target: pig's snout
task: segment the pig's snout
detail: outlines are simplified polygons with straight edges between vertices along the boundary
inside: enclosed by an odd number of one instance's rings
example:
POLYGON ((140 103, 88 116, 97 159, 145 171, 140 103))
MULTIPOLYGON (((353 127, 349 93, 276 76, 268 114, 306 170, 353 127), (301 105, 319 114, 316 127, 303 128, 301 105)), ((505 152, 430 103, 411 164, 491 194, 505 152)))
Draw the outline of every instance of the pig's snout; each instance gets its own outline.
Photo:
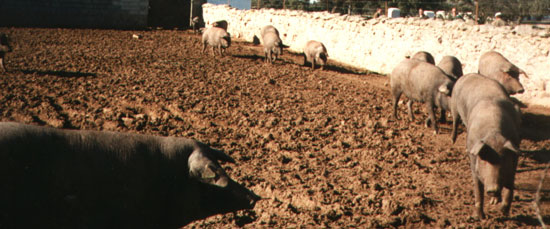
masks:
POLYGON ((525 91, 523 87, 521 88, 516 92, 521 94, 522 93, 524 93, 524 91, 525 91))
POLYGON ((247 198, 249 201, 249 205, 251 206, 255 206, 255 203, 263 198, 261 198, 261 197, 252 192, 249 192, 247 196, 247 198))
POLYGON ((247 208, 252 208, 254 207, 256 202, 262 199, 261 197, 257 195, 252 191, 237 183, 233 181, 231 181, 228 186, 228 188, 232 191, 232 195, 238 199, 241 204, 245 204, 247 208))
POLYGON ((514 89, 516 90, 512 89, 510 92, 511 95, 524 93, 525 90, 524 90, 523 86, 520 85, 519 88, 514 89))

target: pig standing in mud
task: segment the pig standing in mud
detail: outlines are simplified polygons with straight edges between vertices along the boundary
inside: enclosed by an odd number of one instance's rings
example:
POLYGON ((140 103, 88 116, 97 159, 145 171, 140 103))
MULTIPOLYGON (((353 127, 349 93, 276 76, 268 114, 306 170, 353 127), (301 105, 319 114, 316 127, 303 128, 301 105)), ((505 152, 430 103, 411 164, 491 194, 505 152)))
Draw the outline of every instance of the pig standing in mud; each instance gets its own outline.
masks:
POLYGON ((444 56, 438 64, 437 66, 442 70, 448 75, 453 77, 455 81, 463 75, 462 64, 456 57, 452 56, 444 56))
POLYGON ((259 197, 249 190, 229 178, 217 161, 234 162, 232 158, 220 151, 194 140, 174 137, 163 137, 102 131, 65 130, 6 122, 0 122, 0 181, 0 225, 5 228, 178 228, 192 221, 217 214, 252 208, 259 197))
POLYGON ((511 101, 507 92, 498 82, 478 74, 469 74, 460 78, 456 83, 452 93, 451 108, 453 119, 452 141, 455 142, 457 135, 457 128, 459 117, 467 128, 467 137, 466 150, 470 158, 470 164, 474 186, 475 202, 475 217, 484 218, 483 204, 485 191, 492 198, 491 203, 495 204, 502 201, 500 209, 503 215, 508 215, 513 197, 514 181, 518 158, 520 139, 518 134, 520 130, 520 114, 516 105, 511 101))
POLYGON ((219 20, 221 21, 217 21, 213 23, 212 24, 213 27, 221 28, 225 30, 226 32, 228 27, 228 22, 225 20, 219 20))
POLYGON ((408 104, 407 102, 408 111, 411 121, 415 119, 412 112, 412 102, 417 101, 425 104, 428 114, 428 118, 426 121, 426 126, 432 121, 435 134, 438 134, 438 125, 435 121, 434 108, 436 99, 440 96, 449 96, 451 92, 454 83, 452 79, 448 76, 440 69, 434 65, 426 62, 413 59, 405 59, 397 65, 392 72, 390 78, 390 84, 393 97, 394 118, 398 119, 397 112, 397 107, 400 96, 404 93, 409 99, 408 104))
POLYGON ((200 18, 199 16, 195 16, 195 18, 194 16, 191 22, 191 26, 194 32, 194 33, 198 33, 200 30, 200 18))
POLYGON ((523 93, 524 89, 522 85, 519 81, 519 75, 522 74, 527 78, 529 77, 525 72, 513 64, 501 54, 495 51, 490 51, 485 53, 480 57, 478 73, 485 76, 496 80, 503 85, 506 90, 509 94, 523 93))
POLYGON ((410 58, 413 59, 430 63, 435 65, 435 61, 433 56, 428 52, 424 51, 420 51, 416 53, 410 58))
POLYGON ((228 47, 230 47, 231 43, 231 39, 230 34, 225 31, 224 29, 216 27, 212 27, 205 30, 202 37, 203 48, 202 52, 204 53, 208 45, 211 46, 213 55, 215 55, 214 51, 214 47, 218 49, 220 55, 224 55, 223 54, 228 47))
MULTIPOLYGON (((438 67, 455 81, 463 75, 462 66, 461 62, 457 58, 453 56, 444 56, 438 64, 437 67, 438 67)), ((440 108, 440 116, 439 123, 446 123, 446 111, 450 111, 450 96, 441 94, 438 94, 436 98, 435 103, 436 107, 440 108)))
POLYGON ((266 62, 272 63, 273 61, 277 60, 278 56, 282 55, 284 46, 282 41, 279 36, 279 32, 274 26, 270 25, 269 25, 262 28, 261 33, 262 40, 264 48, 265 58, 266 62))
POLYGON ((4 65, 4 59, 7 52, 11 52, 12 50, 9 40, 8 36, 5 34, 0 34, 0 67, 3 72, 6 72, 6 69, 4 65))
POLYGON ((314 69, 316 63, 320 64, 321 68, 322 71, 327 61, 328 55, 328 53, 325 46, 320 42, 312 40, 311 40, 306 43, 306 44, 304 48, 304 66, 309 62, 311 63, 312 67, 312 69, 314 69))

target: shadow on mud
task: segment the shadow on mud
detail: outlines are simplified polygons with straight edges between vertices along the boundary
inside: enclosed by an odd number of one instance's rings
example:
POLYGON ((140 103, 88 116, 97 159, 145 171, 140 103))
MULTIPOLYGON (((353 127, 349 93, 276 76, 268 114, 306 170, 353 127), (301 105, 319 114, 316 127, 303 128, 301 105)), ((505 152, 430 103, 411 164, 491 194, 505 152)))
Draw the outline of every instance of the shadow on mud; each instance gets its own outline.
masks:
MULTIPOLYGON (((362 75, 375 74, 382 75, 379 73, 367 70, 360 69, 345 65, 337 61, 329 60, 328 64, 324 67, 324 71, 331 71, 340 73, 345 74, 362 75)), ((306 66, 303 63, 303 58, 304 54, 300 52, 296 52, 287 50, 281 58, 285 64, 293 64, 298 65, 303 67, 307 67, 311 69, 311 64, 308 62, 306 66), (284 55, 289 55, 285 57, 284 55)), ((246 55, 238 54, 234 54, 233 57, 254 60, 265 59, 263 55, 251 54, 246 55)), ((239 43, 243 45, 250 46, 256 46, 260 45, 259 39, 255 36, 254 40, 252 43, 244 41, 235 41, 235 43, 239 43)), ((315 69, 316 70, 320 68, 320 66, 316 66, 315 69)))
MULTIPOLYGON (((514 221, 520 222, 525 225, 521 225, 523 226, 541 226, 541 225, 538 219, 535 217, 527 215, 516 215, 518 216, 510 217, 505 217, 497 219, 497 221, 503 222, 507 222, 514 221)), ((549 224, 550 222, 550 216, 542 216, 543 220, 546 223, 544 224, 549 224)))
POLYGON ((256 60, 261 59, 263 60, 264 58, 265 57, 254 54, 252 55, 246 55, 234 54, 231 56, 238 58, 245 59, 256 60))
POLYGON ((366 71, 362 71, 349 68, 341 67, 343 66, 330 65, 326 65, 324 68, 325 70, 332 71, 344 74, 348 74, 361 75, 370 74, 374 72, 366 71))
POLYGON ((535 141, 541 141, 550 139, 550 116, 542 114, 524 113, 522 118, 522 122, 521 137, 524 139, 535 141))
POLYGON ((25 74, 36 74, 42 76, 48 75, 52 75, 60 77, 74 78, 83 77, 97 77, 96 73, 81 72, 63 71, 51 71, 33 70, 20 70, 25 74))
POLYGON ((542 148, 544 149, 529 151, 524 151, 522 154, 522 155, 531 159, 539 163, 543 163, 543 168, 545 163, 550 163, 550 149, 548 149, 542 148))

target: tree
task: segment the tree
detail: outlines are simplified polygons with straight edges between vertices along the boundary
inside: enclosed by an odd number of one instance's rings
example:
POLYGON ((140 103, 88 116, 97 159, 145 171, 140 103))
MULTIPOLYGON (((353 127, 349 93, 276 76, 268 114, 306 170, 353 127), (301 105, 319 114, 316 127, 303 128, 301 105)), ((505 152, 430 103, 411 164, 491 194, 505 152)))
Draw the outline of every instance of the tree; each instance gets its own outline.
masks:
POLYGON ((503 14, 503 18, 509 20, 519 20, 524 17, 528 16, 532 16, 536 18, 539 18, 545 15, 550 15, 550 0, 532 0, 528 1, 520 0, 478 0, 479 4, 480 14, 483 18, 488 17, 493 17, 496 12, 500 12, 503 14))
MULTIPOLYGON (((455 6, 459 12, 475 12, 475 2, 479 2, 479 16, 481 23, 488 17, 493 17, 496 12, 502 12, 505 19, 514 20, 527 16, 541 17, 545 15, 550 15, 550 0, 532 0, 528 1, 522 0, 386 0, 318 0, 312 3, 308 0, 286 0, 285 5, 287 9, 314 11, 328 11, 335 13, 347 14, 350 10, 352 14, 371 15, 378 7, 383 7, 387 1, 389 7, 395 7, 400 8, 402 16, 416 16, 419 8, 436 11, 441 10, 449 11, 455 6)), ((252 0, 252 6, 257 7, 258 1, 261 3, 261 8, 270 8, 281 9, 284 1, 280 0, 252 0)))
POLYGON ((310 4, 309 1, 305 0, 286 0, 286 7, 287 9, 300 10, 308 10, 310 4))

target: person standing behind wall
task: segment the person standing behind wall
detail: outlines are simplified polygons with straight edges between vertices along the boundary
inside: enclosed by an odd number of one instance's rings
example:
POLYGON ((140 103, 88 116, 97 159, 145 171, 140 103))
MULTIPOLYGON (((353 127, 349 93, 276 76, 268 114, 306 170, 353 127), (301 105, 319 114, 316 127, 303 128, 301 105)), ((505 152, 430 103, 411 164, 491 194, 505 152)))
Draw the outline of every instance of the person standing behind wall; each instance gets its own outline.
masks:
POLYGON ((463 20, 462 16, 461 15, 457 13, 456 7, 453 7, 450 14, 448 15, 447 20, 454 20, 459 19, 463 20))
POLYGON ((506 24, 506 22, 501 18, 502 14, 501 12, 497 12, 495 15, 495 19, 492 24, 494 26, 498 27, 505 26, 506 24))
POLYGON ((377 18, 383 15, 382 13, 382 9, 381 8, 377 8, 376 12, 373 14, 373 18, 377 18))

